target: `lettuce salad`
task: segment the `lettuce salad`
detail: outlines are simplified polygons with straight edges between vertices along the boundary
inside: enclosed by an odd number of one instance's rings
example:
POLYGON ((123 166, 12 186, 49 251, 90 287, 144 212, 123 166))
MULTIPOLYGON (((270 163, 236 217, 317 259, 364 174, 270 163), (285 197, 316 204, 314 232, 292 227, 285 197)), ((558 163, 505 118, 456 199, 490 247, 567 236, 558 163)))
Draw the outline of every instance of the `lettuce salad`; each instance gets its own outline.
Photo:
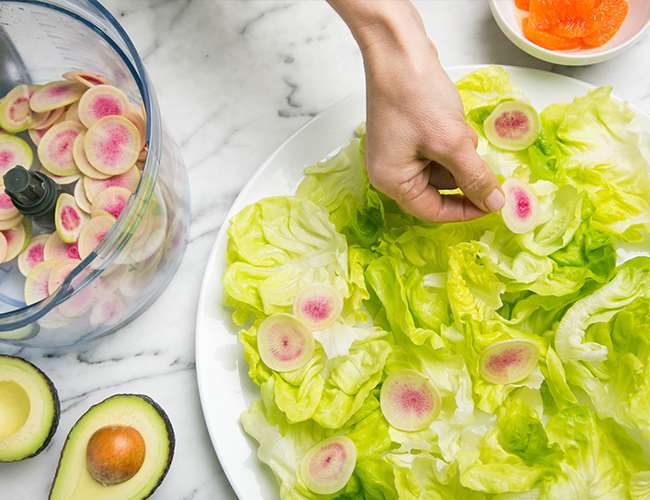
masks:
POLYGON ((511 499, 649 499, 650 487, 650 257, 632 257, 627 248, 646 245, 650 223, 650 160, 647 135, 636 128, 633 111, 612 97, 610 88, 597 88, 569 103, 552 104, 540 113, 541 132, 530 148, 516 152, 497 149, 485 138, 483 121, 500 102, 525 98, 501 67, 486 67, 457 82, 468 120, 479 134, 479 152, 502 180, 513 178, 527 184, 539 201, 540 224, 526 234, 512 234, 498 213, 465 223, 428 225, 409 216, 369 185, 364 166, 364 132, 362 126, 349 144, 328 160, 308 167, 295 195, 267 198, 242 210, 231 220, 224 285, 234 322, 243 327, 239 335, 251 380, 259 387, 260 397, 241 417, 241 426, 258 444, 257 456, 274 472, 281 499, 511 499), (264 363, 256 340, 261 323, 269 316, 290 313, 299 291, 315 283, 328 285, 344 299, 339 321, 313 334, 316 341, 303 366, 291 371, 274 371, 264 363), (389 424, 382 411, 381 390, 387 378, 401 370, 415 371, 430 382, 439 398, 438 414, 424 429, 406 431, 389 424), (350 478, 335 493, 317 494, 301 472, 301 463, 319 442, 342 435, 353 443, 356 453, 350 478), (494 343, 516 340, 536 346, 537 362, 523 380, 501 384, 487 381, 481 371, 481 354, 494 343))

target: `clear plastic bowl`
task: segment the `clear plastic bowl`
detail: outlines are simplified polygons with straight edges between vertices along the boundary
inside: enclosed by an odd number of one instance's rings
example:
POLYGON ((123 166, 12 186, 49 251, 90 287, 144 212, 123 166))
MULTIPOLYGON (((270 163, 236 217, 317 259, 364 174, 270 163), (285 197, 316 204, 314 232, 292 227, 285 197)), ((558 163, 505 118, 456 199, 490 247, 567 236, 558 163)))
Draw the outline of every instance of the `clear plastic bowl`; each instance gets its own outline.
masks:
POLYGON ((0 267, 0 342, 53 349, 68 347, 113 332, 138 315, 156 299, 174 275, 185 249, 189 224, 189 194, 186 170, 177 148, 164 129, 157 100, 141 59, 128 36, 113 16, 96 0, 0 0, 0 96, 19 83, 36 83, 58 80, 65 71, 89 71, 101 74, 126 93, 134 103, 142 104, 146 113, 148 154, 137 189, 115 224, 97 249, 79 264, 57 291, 41 302, 28 306, 24 302, 24 279, 17 269, 15 261, 0 267))

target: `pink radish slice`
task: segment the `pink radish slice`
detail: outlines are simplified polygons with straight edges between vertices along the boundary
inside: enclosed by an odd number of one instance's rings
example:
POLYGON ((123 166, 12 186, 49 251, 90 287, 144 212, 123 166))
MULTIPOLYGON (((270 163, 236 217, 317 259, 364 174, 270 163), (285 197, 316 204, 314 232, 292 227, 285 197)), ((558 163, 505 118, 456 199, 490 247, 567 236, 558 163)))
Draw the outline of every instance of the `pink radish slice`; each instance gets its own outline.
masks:
POLYGON ((30 100, 30 106, 33 111, 38 112, 44 112, 63 107, 73 103, 79 100, 87 88, 77 82, 63 81, 52 82, 47 84, 35 91, 30 100))
POLYGON ((13 88, 0 102, 0 126, 8 132, 17 133, 25 130, 30 127, 32 120, 32 112, 29 106, 29 86, 22 84, 13 88))
POLYGON ((312 284, 300 290, 295 299, 293 307, 294 316, 304 323, 310 330, 322 330, 334 324, 340 316, 343 306, 343 302, 339 293, 332 285, 326 284, 312 284))
POLYGON ((17 226, 23 221, 23 217, 22 214, 18 214, 18 215, 12 218, 3 220, 0 220, 0 231, 11 229, 17 226))
POLYGON ((90 128, 101 119, 110 116, 125 116, 129 107, 129 102, 127 96, 118 88, 108 85, 99 85, 91 88, 85 92, 79 103, 78 117, 86 127, 90 128))
POLYGON ((44 136, 48 129, 28 129, 28 134, 34 145, 38 146, 43 136, 44 136))
POLYGON ((19 213, 18 209, 14 205, 12 201, 10 196, 6 193, 4 187, 0 187, 0 220, 3 220, 15 218, 19 213))
POLYGON ((56 267, 52 269, 48 278, 48 289, 52 294, 60 287, 71 272, 76 268, 79 263, 79 260, 68 259, 64 260, 61 260, 56 267))
POLYGON ((53 233, 48 236, 43 250, 44 254, 44 260, 48 261, 51 260, 74 259, 80 260, 80 256, 77 243, 67 244, 62 241, 56 233, 53 233))
POLYGON ((507 150, 518 151, 526 149, 536 141, 540 130, 540 123, 539 116, 534 108, 527 103, 513 100, 500 103, 485 120, 483 126, 486 137, 496 147, 507 150))
POLYGON ((64 317, 71 318, 81 317, 88 312, 97 300, 96 295, 96 288, 95 283, 92 282, 87 284, 82 288, 78 290, 72 295, 66 299, 58 306, 58 310, 64 317))
POLYGON ((121 116, 107 116, 94 124, 87 132, 84 143, 86 156, 91 165, 104 174, 117 175, 125 173, 135 165, 140 151, 140 138, 137 128, 128 120, 121 116))
POLYGON ((141 139, 140 146, 140 151, 144 148, 146 141, 146 122, 141 112, 139 107, 129 102, 129 104, 126 115, 127 119, 135 125, 138 130, 141 139))
POLYGON ((308 489, 314 493, 324 495, 331 495, 344 488, 350 479, 356 466, 357 453, 355 443, 346 436, 337 436, 319 443, 306 452, 300 463, 300 476, 308 489))
POLYGON ((397 429, 408 432, 419 431, 427 428, 439 413, 441 406, 440 396, 436 389, 426 377, 416 371, 406 369, 392 373, 384 380, 380 393, 380 404, 382 412, 389 424, 397 429))
POLYGON ((45 116, 39 123, 33 123, 31 129, 47 129, 57 123, 60 119, 65 117, 65 108, 60 108, 40 114, 45 116))
POLYGON ((51 127, 40 141, 37 151, 39 159, 43 167, 53 174, 60 176, 70 176, 80 174, 73 160, 73 148, 74 142, 77 137, 83 130, 83 126, 77 122, 71 121, 65 121, 51 127))
POLYGON ((78 242, 79 254, 82 260, 84 259, 93 252, 104 239, 116 221, 113 217, 106 215, 92 218, 82 228, 80 233, 78 242))
POLYGON ((73 155, 74 161, 78 169, 85 175, 91 178, 101 180, 109 179, 110 175, 103 174, 96 169, 89 163, 85 153, 84 144, 86 133, 82 131, 77 137, 73 145, 73 155))
POLYGON ((67 72, 62 75, 66 80, 75 81, 80 83, 88 87, 93 87, 98 85, 102 85, 107 83, 107 79, 104 77, 95 73, 80 71, 76 72, 67 72))
POLYGON ((80 179, 80 174, 68 176, 58 176, 50 173, 48 176, 58 184, 61 185, 66 185, 71 184, 80 179))
POLYGON ((76 102, 67 107, 67 108, 64 115, 64 120, 68 120, 80 122, 79 116, 78 113, 78 106, 79 106, 78 102, 76 102))
POLYGON ((298 369, 305 365, 313 355, 314 347, 314 340, 312 335, 302 323, 289 314, 275 314, 265 319, 260 325, 257 334, 257 344, 260 356, 265 365, 271 369, 280 372, 285 372, 298 369))
POLYGON ((0 176, 3 176, 7 171, 16 166, 20 165, 27 169, 31 168, 33 160, 33 156, 32 151, 28 143, 21 138, 6 134, 0 134, 0 176))
POLYGON ((96 327, 114 325, 124 318, 124 314, 126 310, 126 305, 118 293, 114 293, 111 295, 98 299, 94 304, 91 311, 89 319, 91 326, 96 327))
POLYGON ((20 254, 17 261, 19 270, 26 277, 34 267, 44 261, 44 250, 45 244, 49 236, 47 235, 39 235, 32 239, 32 240, 20 254))
POLYGON ((61 193, 58 198, 55 209, 55 224, 57 233, 60 239, 65 243, 73 243, 78 240, 82 227, 87 219, 76 204, 74 197, 67 193, 61 193))
POLYGON ((516 234, 523 234, 533 230, 538 224, 539 217, 538 202, 537 198, 529 186, 515 179, 510 178, 503 182, 502 189, 505 196, 505 204, 501 211, 504 222, 510 231, 516 234))
POLYGON ((86 214, 90 214, 92 210, 90 203, 87 198, 85 192, 82 181, 80 181, 75 184, 74 193, 74 197, 76 202, 80 209, 86 213, 86 214))
POLYGON ((27 276, 25 281, 24 290, 25 302, 29 305, 39 302, 49 296, 48 280, 51 272, 59 263, 59 261, 50 261, 46 260, 33 268, 27 276))
POLYGON ((3 234, 0 231, 0 262, 4 261, 5 256, 7 252, 7 242, 3 234))
POLYGON ((107 189, 99 193, 95 198, 92 207, 92 212, 93 216, 109 214, 115 218, 118 218, 129 199, 132 193, 124 188, 115 186, 107 189))
POLYGON ((486 348, 481 354, 479 361, 479 372, 483 379, 494 384, 507 384, 520 382, 529 376, 532 372, 537 364, 539 356, 539 350, 536 344, 530 340, 520 339, 514 339, 495 343, 486 348))
POLYGON ((10 229, 4 230, 2 232, 7 244, 6 253, 2 262, 2 263, 11 261, 19 255, 23 250, 31 237, 31 225, 24 222, 10 229))
POLYGON ((83 182, 86 195, 90 203, 92 204, 96 196, 102 191, 114 186, 122 187, 132 192, 136 191, 140 178, 140 172, 135 166, 125 173, 117 176, 112 176, 105 180, 98 180, 88 177, 84 177, 83 182))

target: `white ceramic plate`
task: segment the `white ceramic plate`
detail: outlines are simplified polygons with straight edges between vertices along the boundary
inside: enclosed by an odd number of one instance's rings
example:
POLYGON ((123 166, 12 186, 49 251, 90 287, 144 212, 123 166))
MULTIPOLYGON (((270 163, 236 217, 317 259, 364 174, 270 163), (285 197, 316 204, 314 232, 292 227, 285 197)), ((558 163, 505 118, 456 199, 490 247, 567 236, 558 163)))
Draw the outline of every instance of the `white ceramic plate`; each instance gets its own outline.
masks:
MULTIPOLYGON (((201 402, 208 431, 223 468, 233 488, 241 500, 278 499, 278 489, 269 469, 256 459, 256 444, 243 433, 239 425, 239 416, 259 395, 257 388, 247 377, 247 367, 236 335, 237 329, 230 320, 229 311, 222 306, 222 290, 221 281, 226 265, 227 224, 223 225, 218 235, 207 264, 197 312, 196 337, 196 366, 201 402)), ((350 140, 354 129, 365 117, 365 103, 362 94, 355 94, 339 102, 311 121, 292 136, 265 162, 243 190, 229 212, 228 219, 244 207, 266 196, 291 194, 301 179, 304 167, 322 159, 350 140)), ((571 100, 593 87, 589 84, 557 74, 522 68, 508 68, 515 85, 525 91, 538 110, 552 103, 571 100)), ((449 72, 454 81, 480 66, 452 67, 449 72)))

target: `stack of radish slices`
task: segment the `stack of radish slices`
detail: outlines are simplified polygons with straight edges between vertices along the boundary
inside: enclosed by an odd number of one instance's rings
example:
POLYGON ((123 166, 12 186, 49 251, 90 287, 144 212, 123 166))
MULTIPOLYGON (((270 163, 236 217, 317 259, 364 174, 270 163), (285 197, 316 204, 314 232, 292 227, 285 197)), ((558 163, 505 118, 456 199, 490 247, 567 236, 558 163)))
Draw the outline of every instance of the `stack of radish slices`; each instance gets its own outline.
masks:
POLYGON ((37 302, 53 293, 77 264, 95 249, 114 223, 139 183, 141 170, 147 155, 145 114, 141 106, 135 104, 119 89, 109 84, 103 76, 86 72, 70 72, 63 75, 63 80, 37 85, 19 84, 0 100, 0 179, 12 167, 37 168, 59 184, 62 192, 57 201, 55 213, 55 233, 32 236, 31 222, 22 217, 4 190, 0 186, 0 263, 7 263, 17 258, 19 271, 26 276, 25 300, 28 305, 37 302), (38 161, 35 165, 33 149, 38 161))

